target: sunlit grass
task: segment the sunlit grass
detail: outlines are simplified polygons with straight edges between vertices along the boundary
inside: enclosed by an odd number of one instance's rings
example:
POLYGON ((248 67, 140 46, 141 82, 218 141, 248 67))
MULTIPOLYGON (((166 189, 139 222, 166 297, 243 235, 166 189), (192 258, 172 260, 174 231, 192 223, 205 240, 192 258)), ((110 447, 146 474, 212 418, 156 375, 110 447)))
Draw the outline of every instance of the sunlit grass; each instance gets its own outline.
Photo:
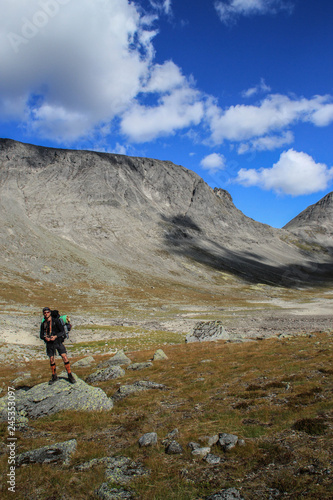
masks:
MULTIPOLYGON (((316 485, 311 483, 307 468, 314 463, 323 471, 330 468, 329 440, 332 436, 332 336, 320 332, 310 337, 294 337, 288 341, 275 339, 239 344, 222 342, 185 344, 180 342, 170 346, 169 332, 156 332, 150 337, 151 345, 143 344, 146 336, 135 338, 133 344, 128 343, 126 353, 134 363, 151 359, 156 349, 162 347, 169 360, 154 362, 153 366, 138 373, 127 369, 124 378, 94 384, 112 396, 120 385, 129 384, 137 380, 151 380, 165 385, 165 389, 140 392, 117 402, 111 412, 63 412, 30 422, 27 431, 17 432, 17 451, 21 452, 44 445, 75 438, 79 442, 71 467, 30 465, 17 470, 17 498, 65 498, 70 490, 71 498, 94 499, 94 491, 104 480, 104 470, 101 465, 79 473, 72 468, 76 465, 97 458, 115 455, 124 455, 140 461, 152 472, 149 476, 135 480, 132 485, 140 499, 189 499, 200 498, 226 487, 242 488, 245 499, 255 499, 256 488, 279 488, 286 498, 319 498, 330 499, 329 475, 320 472, 321 481, 316 485), (192 456, 187 445, 191 440, 205 444, 205 436, 212 436, 220 432, 233 433, 245 440, 245 445, 225 453, 215 445, 211 451, 222 458, 221 466, 211 466, 200 459, 192 456), (179 440, 185 452, 179 456, 166 456, 161 440, 176 427, 179 431, 179 440), (157 431, 158 445, 153 448, 139 448, 138 439, 143 433, 157 431), (303 467, 305 472, 297 472, 303 467)), ((31 372, 29 385, 49 380, 50 371, 48 361, 28 362, 19 370, 31 372)), ((0 369, 0 380, 6 385, 17 376, 17 367, 2 365, 0 369)), ((77 369, 75 374, 83 379, 95 370, 99 361, 107 359, 104 354, 94 355, 95 362, 92 366, 77 369)), ((115 339, 113 346, 119 350, 128 339, 115 339)), ((0 459, 2 474, 7 470, 6 455, 0 459)), ((0 430, 3 441, 7 438, 6 424, 1 424, 0 430)), ((82 357, 72 355, 71 362, 82 357)), ((7 498, 7 492, 2 490, 2 498, 7 498)), ((62 360, 57 360, 58 366, 62 368, 62 360)))

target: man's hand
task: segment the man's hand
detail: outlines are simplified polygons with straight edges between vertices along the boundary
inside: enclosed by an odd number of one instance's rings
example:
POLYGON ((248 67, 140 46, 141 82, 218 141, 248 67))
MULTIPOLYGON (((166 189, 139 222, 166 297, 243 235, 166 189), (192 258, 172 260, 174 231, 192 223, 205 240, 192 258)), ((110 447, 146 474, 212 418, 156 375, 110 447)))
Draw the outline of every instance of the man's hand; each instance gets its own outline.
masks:
POLYGON ((48 341, 53 341, 57 339, 57 336, 55 335, 53 336, 45 336, 45 340, 48 341))

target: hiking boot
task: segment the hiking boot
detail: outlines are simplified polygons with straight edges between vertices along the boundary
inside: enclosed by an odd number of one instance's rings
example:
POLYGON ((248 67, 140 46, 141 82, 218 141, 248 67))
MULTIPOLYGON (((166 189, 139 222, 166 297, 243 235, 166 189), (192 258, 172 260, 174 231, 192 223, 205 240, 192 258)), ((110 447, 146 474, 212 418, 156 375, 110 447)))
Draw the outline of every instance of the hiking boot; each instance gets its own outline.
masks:
POLYGON ((71 374, 73 373, 69 373, 68 376, 68 381, 73 384, 77 382, 76 381, 73 375, 71 374))
POLYGON ((49 381, 49 385, 51 385, 58 380, 58 378, 56 374, 53 374, 51 380, 49 381))

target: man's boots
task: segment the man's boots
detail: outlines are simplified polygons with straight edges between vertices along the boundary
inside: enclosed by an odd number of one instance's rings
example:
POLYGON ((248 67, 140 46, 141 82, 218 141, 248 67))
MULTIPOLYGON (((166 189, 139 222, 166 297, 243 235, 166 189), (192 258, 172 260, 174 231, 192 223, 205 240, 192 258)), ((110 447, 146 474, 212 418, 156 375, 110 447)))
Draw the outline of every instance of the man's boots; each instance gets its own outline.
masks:
POLYGON ((58 378, 56 374, 52 374, 52 377, 50 381, 49 380, 49 385, 51 385, 58 380, 58 378))
POLYGON ((76 381, 73 375, 71 374, 73 373, 69 373, 68 376, 68 381, 73 384, 77 382, 76 381))

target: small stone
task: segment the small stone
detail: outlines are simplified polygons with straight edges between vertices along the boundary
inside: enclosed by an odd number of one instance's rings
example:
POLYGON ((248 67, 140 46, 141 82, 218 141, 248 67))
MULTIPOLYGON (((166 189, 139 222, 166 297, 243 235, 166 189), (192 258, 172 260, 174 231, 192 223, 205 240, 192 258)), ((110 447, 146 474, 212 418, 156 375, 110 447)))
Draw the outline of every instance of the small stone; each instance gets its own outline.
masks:
POLYGON ((221 457, 218 456, 210 453, 209 453, 204 457, 204 459, 208 464, 215 465, 220 463, 221 461, 221 457))
POLYGON ((236 446, 238 440, 238 436, 232 434, 222 433, 220 434, 219 435, 219 441, 218 441, 220 445, 224 451, 228 451, 234 447, 236 446))
POLYGON ((205 500, 244 500, 243 496, 242 498, 240 494, 240 493, 237 489, 233 488, 228 488, 230 489, 221 490, 221 491, 209 496, 205 497, 205 500))
POLYGON ((168 356, 166 355, 162 349, 158 349, 155 353, 153 357, 153 361, 166 360, 168 360, 168 356))
POLYGON ((200 447, 192 450, 192 455, 204 457, 208 455, 209 454, 211 450, 210 447, 200 447))
POLYGON ((194 442, 190 442, 189 444, 188 442, 188 446, 192 451, 196 449, 201 447, 199 443, 194 442))
POLYGON ((147 433, 140 437, 139 442, 139 446, 142 447, 147 446, 151 446, 157 444, 157 434, 154 432, 150 432, 152 433, 147 433))
POLYGON ((152 362, 143 362, 139 363, 134 363, 128 366, 127 369, 130 370, 141 370, 153 366, 152 362))
POLYGON ((124 369, 119 366, 109 366, 109 367, 102 369, 99 370, 93 373, 86 378, 86 382, 89 383, 94 383, 100 381, 104 381, 119 378, 125 375, 125 373, 124 369))
POLYGON ((181 454, 183 453, 183 449, 182 447, 177 441, 173 440, 167 446, 165 450, 167 454, 181 454))

